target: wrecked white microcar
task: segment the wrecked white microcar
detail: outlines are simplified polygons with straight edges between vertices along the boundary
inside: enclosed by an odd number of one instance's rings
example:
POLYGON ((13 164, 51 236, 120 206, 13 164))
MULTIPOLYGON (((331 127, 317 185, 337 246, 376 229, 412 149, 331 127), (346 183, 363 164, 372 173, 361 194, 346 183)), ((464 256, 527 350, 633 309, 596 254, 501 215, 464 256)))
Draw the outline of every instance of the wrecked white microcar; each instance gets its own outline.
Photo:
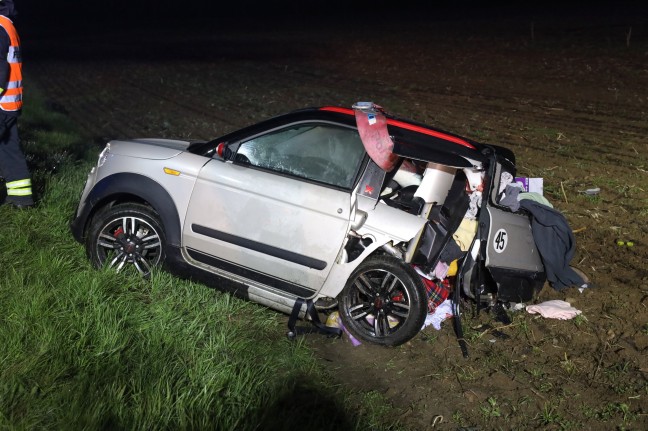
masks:
POLYGON ((353 108, 329 107, 303 109, 266 120, 208 142, 150 139, 109 141, 89 175, 71 228, 76 238, 83 243, 93 264, 145 276, 160 264, 183 276, 189 276, 280 311, 303 317, 309 309, 338 309, 344 327, 360 341, 398 346, 418 334, 428 312, 431 291, 437 286, 488 305, 529 301, 546 281, 545 269, 534 242, 528 213, 514 212, 499 203, 501 192, 515 175, 515 159, 510 149, 478 143, 419 123, 391 116, 372 103, 357 103, 353 108))

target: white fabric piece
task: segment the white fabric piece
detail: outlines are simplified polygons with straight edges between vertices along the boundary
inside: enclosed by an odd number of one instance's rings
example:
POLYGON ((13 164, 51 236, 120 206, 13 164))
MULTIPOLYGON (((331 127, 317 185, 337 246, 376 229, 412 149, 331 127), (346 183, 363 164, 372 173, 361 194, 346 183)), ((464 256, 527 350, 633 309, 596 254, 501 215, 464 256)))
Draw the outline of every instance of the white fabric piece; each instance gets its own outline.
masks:
POLYGON ((437 330, 441 330, 441 323, 448 318, 453 317, 452 308, 452 304, 451 300, 447 299, 439 305, 437 307, 433 313, 427 315, 424 323, 422 329, 426 327, 431 325, 437 330))
POLYGON ((568 302, 561 300, 551 300, 538 304, 526 306, 527 313, 534 314, 538 313, 543 317, 564 320, 568 320, 573 318, 582 313, 581 311, 571 306, 568 302))
POLYGON ((480 209, 482 204, 482 191, 475 191, 470 194, 469 197, 470 200, 469 207, 464 217, 470 219, 475 220, 480 209))
POLYGON ((507 185, 512 184, 514 179, 513 176, 509 172, 503 171, 500 178, 500 183, 499 187, 498 194, 502 194, 504 191, 507 185))

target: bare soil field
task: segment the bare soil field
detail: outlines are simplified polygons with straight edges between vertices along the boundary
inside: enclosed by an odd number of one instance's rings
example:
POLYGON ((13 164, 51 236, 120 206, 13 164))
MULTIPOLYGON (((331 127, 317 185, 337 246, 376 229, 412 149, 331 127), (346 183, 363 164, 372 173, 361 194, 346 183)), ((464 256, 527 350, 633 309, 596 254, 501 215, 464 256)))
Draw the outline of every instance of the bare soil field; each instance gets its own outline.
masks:
POLYGON ((567 321, 546 319, 522 311, 511 313, 512 324, 503 325, 484 312, 474 317, 469 302, 463 305, 463 322, 470 355, 463 358, 449 320, 439 332, 430 327, 401 347, 352 346, 347 340, 308 335, 307 341, 336 382, 355 391, 373 391, 397 409, 399 422, 412 429, 629 429, 648 429, 648 49, 645 19, 642 26, 617 24, 570 22, 523 22, 492 25, 450 22, 368 27, 313 25, 270 31, 251 25, 237 31, 193 28, 169 35, 168 29, 47 37, 24 38, 26 74, 45 93, 53 108, 67 113, 100 144, 112 138, 137 137, 212 138, 267 117, 306 106, 349 105, 359 100, 376 102, 390 112, 480 141, 510 147, 516 154, 520 176, 544 177, 545 195, 568 219, 577 239, 577 252, 572 264, 586 273, 597 288, 557 292, 546 285, 537 301, 564 299, 583 312, 579 318, 567 321), (600 187, 600 194, 586 195, 583 190, 600 187), (632 240, 633 246, 616 244, 632 240))

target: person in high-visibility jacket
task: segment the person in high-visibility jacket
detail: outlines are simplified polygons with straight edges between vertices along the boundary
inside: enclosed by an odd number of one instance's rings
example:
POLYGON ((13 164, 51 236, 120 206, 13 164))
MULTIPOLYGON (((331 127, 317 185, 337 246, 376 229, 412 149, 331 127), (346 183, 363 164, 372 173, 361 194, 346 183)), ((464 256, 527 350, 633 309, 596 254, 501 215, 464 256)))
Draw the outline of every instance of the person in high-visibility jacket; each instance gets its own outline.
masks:
POLYGON ((0 175, 4 177, 7 196, 4 202, 19 208, 30 207, 34 204, 32 192, 30 173, 19 141, 17 123, 22 107, 23 86, 22 81, 22 62, 19 36, 11 19, 15 14, 13 0, 0 0, 0 175))

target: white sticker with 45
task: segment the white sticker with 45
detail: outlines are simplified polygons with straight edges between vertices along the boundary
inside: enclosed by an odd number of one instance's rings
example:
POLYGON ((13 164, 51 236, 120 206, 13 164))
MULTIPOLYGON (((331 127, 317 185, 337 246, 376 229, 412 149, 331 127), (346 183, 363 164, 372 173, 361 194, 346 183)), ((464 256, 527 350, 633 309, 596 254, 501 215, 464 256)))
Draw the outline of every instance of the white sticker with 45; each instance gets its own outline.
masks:
POLYGON ((504 229, 499 229, 496 233, 494 237, 493 246, 496 253, 501 253, 505 250, 508 243, 508 232, 504 229))

